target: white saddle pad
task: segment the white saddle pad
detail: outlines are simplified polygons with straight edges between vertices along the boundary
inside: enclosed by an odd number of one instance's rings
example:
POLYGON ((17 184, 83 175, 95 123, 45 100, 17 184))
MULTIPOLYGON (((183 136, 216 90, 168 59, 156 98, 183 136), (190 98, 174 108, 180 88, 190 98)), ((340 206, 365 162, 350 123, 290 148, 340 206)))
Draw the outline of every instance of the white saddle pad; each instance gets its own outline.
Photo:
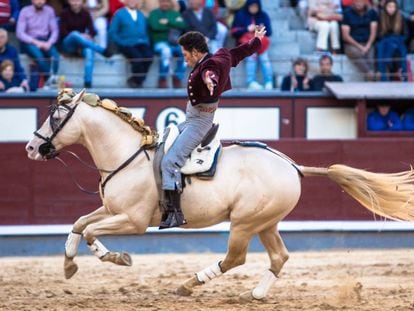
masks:
MULTIPOLYGON (((190 156, 187 160, 185 164, 181 169, 181 173, 188 175, 205 172, 210 169, 214 161, 214 157, 221 144, 220 140, 217 135, 216 135, 212 141, 207 146, 201 147, 201 145, 197 146, 192 152, 190 156)), ((176 125, 171 124, 167 127, 170 129, 168 135, 165 139, 164 144, 164 154, 166 154, 173 144, 179 135, 179 131, 176 125)))

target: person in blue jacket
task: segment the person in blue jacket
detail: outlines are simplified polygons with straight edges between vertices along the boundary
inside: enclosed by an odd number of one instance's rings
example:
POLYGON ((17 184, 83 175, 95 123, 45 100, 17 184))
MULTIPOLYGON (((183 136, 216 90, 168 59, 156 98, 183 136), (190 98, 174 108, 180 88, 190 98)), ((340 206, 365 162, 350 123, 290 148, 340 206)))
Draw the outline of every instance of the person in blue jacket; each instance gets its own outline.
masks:
POLYGON ((262 41, 262 45, 261 49, 252 55, 246 58, 246 81, 249 89, 257 90, 264 89, 269 90, 273 89, 273 71, 269 57, 268 48, 270 44, 270 38, 272 34, 271 22, 269 16, 262 8, 260 0, 247 0, 245 6, 236 13, 231 29, 232 36, 236 39, 238 44, 243 44, 253 38, 256 25, 260 25, 265 27, 267 32, 262 41), (257 80, 256 74, 257 64, 259 64, 261 68, 263 79, 263 84, 260 84, 257 80))
POLYGON ((392 110, 389 105, 379 104, 376 109, 369 114, 367 120, 367 127, 369 131, 398 131, 403 129, 402 122, 398 113, 392 110))
POLYGON ((403 129, 406 130, 410 131, 414 131, 414 107, 413 107, 406 110, 403 115, 402 118, 403 129))

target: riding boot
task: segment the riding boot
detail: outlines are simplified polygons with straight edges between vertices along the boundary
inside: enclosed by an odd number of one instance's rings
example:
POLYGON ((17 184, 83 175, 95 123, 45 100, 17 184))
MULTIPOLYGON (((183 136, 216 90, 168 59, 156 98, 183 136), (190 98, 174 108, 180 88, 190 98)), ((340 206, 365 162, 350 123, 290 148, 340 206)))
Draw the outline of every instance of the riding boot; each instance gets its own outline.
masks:
POLYGON ((169 228, 178 227, 187 223, 182 212, 180 204, 180 191, 165 190, 165 195, 164 210, 159 228, 160 229, 164 229, 169 228))

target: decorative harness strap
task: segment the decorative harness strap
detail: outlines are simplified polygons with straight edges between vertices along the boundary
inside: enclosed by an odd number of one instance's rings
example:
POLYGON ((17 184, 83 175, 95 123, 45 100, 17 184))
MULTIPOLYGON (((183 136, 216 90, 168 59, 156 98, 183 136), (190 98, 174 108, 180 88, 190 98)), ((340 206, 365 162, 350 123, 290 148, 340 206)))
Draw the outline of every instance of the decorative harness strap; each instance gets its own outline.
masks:
POLYGON ((131 112, 131 111, 124 107, 119 107, 114 101, 109 99, 105 99, 101 100, 98 95, 91 93, 84 94, 83 101, 93 107, 101 107, 107 110, 112 112, 118 116, 123 120, 132 126, 133 129, 141 133, 143 137, 141 141, 141 146, 147 146, 147 148, 153 147, 156 145, 159 136, 158 133, 145 124, 143 119, 134 117, 131 112))

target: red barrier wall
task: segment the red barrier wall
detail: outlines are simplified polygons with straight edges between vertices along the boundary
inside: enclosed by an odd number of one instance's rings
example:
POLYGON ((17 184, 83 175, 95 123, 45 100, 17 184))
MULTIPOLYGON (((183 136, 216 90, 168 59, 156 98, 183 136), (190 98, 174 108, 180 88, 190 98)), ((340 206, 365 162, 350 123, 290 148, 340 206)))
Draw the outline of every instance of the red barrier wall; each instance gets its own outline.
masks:
MULTIPOLYGON (((266 141, 273 147, 285 153, 299 164, 309 166, 328 166, 335 163, 341 163, 377 172, 394 172, 409 169, 414 151, 414 139, 411 133, 397 133, 390 135, 369 134, 365 131, 364 116, 359 117, 358 138, 353 140, 306 140, 305 135, 306 115, 305 108, 311 106, 336 106, 355 107, 359 113, 365 113, 367 102, 339 101, 330 97, 321 96, 308 98, 268 97, 226 97, 221 102, 221 107, 244 107, 255 106, 280 108, 280 118, 290 122, 281 122, 280 139, 276 141, 266 141)), ((0 225, 21 224, 54 224, 73 223, 76 219, 100 206, 99 196, 90 196, 79 191, 72 182, 62 165, 55 160, 44 162, 37 162, 29 160, 24 149, 25 143, 0 142, 1 175, 0 180, 0 225)), ((287 218, 291 220, 367 220, 375 218, 346 194, 336 185, 327 179, 312 177, 303 180, 303 193, 298 206, 287 218)), ((145 116, 146 123, 153 126, 160 111, 168 107, 175 106, 184 109, 186 99, 182 96, 161 98, 129 98, 112 96, 120 105, 130 107, 142 107, 146 109, 145 116)), ((48 97, 26 98, 0 98, 0 109, 7 107, 36 107, 38 111, 39 123, 47 116, 47 107, 55 99, 48 97)), ((86 189, 97 190, 98 174, 85 168, 76 161, 67 160, 78 180, 86 189)), ((91 162, 86 150, 78 146, 68 148, 91 162)), ((257 126, 257 122, 253 119, 252 126, 257 126)))

